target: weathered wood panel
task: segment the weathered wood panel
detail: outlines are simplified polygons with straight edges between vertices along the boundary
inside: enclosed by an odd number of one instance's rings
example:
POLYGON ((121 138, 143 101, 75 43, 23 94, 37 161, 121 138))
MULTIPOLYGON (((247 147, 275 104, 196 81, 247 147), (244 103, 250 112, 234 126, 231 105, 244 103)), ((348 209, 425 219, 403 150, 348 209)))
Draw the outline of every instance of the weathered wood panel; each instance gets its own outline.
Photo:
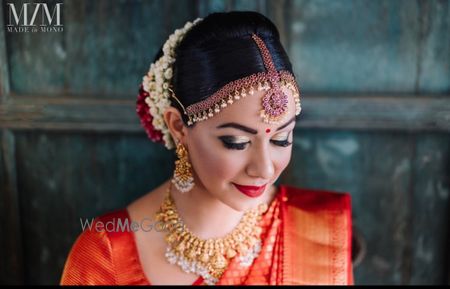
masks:
POLYGON ((415 157, 413 161, 413 202, 411 207, 412 213, 412 238, 410 247, 411 253, 410 284, 447 284, 446 276, 450 278, 444 264, 449 265, 448 261, 450 246, 450 205, 449 201, 450 187, 450 136, 446 134, 426 134, 417 135, 416 140, 415 157))
POLYGON ((446 283, 445 261, 447 257, 444 253, 448 243, 448 214, 449 170, 448 166, 450 141, 448 135, 396 132, 373 133, 363 132, 297 129, 295 135, 292 161, 282 181, 302 187, 333 190, 351 193, 353 201, 354 224, 367 242, 367 253, 361 264, 355 268, 355 280, 357 284, 442 284, 446 283), (419 177, 421 166, 416 162, 420 159, 426 159, 427 172, 419 177), (420 258, 429 258, 425 264, 420 258), (427 192, 423 186, 431 186, 427 192))
MULTIPOLYGON (((217 12, 228 11, 232 9, 233 1, 227 0, 198 0, 197 3, 197 13, 200 17, 204 17, 210 13, 217 12)), ((249 2, 251 1, 246 1, 249 2)))
MULTIPOLYGON (((362 94, 358 96, 313 96, 307 95, 302 97, 302 111, 297 126, 304 128, 328 128, 370 130, 396 130, 401 129, 410 131, 417 130, 437 131, 450 132, 450 98, 446 96, 428 96, 424 95, 420 97, 408 96, 399 97, 386 95, 382 96, 366 96, 362 94)), ((135 111, 135 99, 131 100, 83 98, 72 98, 68 97, 52 98, 41 96, 12 98, 0 106, 0 127, 19 129, 37 129, 91 131, 124 131, 143 132, 135 111)))
POLYGON ((22 94, 30 93, 61 94, 99 94, 117 98, 135 91, 152 58, 169 33, 196 15, 203 17, 211 12, 219 11, 255 9, 268 15, 279 27, 282 39, 287 46, 302 87, 306 91, 361 92, 445 92, 450 89, 448 41, 438 41, 448 36, 448 2, 429 1, 424 4, 420 1, 353 1, 329 3, 325 1, 180 1, 137 1, 119 2, 114 5, 105 0, 90 2, 84 1, 64 1, 64 33, 7 33, 8 53, 10 60, 13 91, 22 94), (171 17, 154 17, 155 10, 171 17))
POLYGON ((0 255, 0 283, 20 285, 24 284, 24 276, 25 264, 23 248, 22 235, 21 210, 19 202, 19 193, 17 179, 17 171, 15 159, 15 138, 12 132, 8 130, 2 130, 0 136, 0 221, 0 244, 2 249, 0 255))
POLYGON ((256 0, 252 1, 242 0, 235 0, 232 2, 232 6, 231 10, 244 11, 256 11, 265 14, 267 10, 266 7, 269 2, 273 2, 275 1, 256 0))
POLYGON ((355 1, 297 0, 292 2, 292 8, 287 11, 291 13, 291 58, 301 85, 304 91, 335 92, 433 92, 440 93, 448 91, 450 87, 449 52, 449 42, 443 39, 448 39, 449 32, 448 1, 355 1))
POLYGON ((288 50, 290 42, 289 35, 290 18, 289 17, 290 14, 288 13, 291 3, 289 0, 276 0, 274 1, 267 1, 266 8, 266 12, 264 13, 276 26, 279 32, 280 36, 280 40, 286 49, 288 50))
MULTIPOLYGON (((5 32, 6 40, 6 48, 10 70, 10 88, 12 93, 31 93, 39 91, 50 94, 57 94, 64 85, 64 72, 66 64, 64 61, 66 57, 64 49, 64 33, 21 33, 5 32)), ((4 16, 5 24, 14 23, 10 18, 10 12, 5 3, 13 3, 19 13, 23 3, 34 3, 42 1, 3 1, 4 16)), ((45 1, 51 8, 58 2, 64 1, 45 1)), ((32 8, 35 5, 29 5, 28 20, 33 12, 32 8)), ((61 20, 64 24, 64 12, 61 20)))
POLYGON ((91 218, 116 208, 121 208, 158 185, 170 176, 173 163, 171 155, 163 146, 153 145, 142 136, 118 134, 80 134, 37 132, 17 133, 17 177, 20 194, 21 221, 26 262, 26 283, 37 284, 57 284, 61 275, 64 262, 76 237, 82 230, 79 218, 91 218))
POLYGON ((449 38, 450 32, 450 1, 417 1, 420 12, 420 19, 419 17, 420 28, 418 40, 419 54, 417 57, 419 61, 417 69, 418 73, 416 80, 415 91, 419 93, 434 91, 450 91, 450 42, 449 38))
MULTIPOLYGON (((4 161, 4 156, 5 154, 2 148, 0 151, 0 213, 0 217, 2 221, 0 223, 0 245, 2 248, 6 247, 5 241, 6 242, 7 231, 5 219, 7 218, 3 215, 6 209, 6 200, 4 200, 4 196, 6 193, 6 188, 7 184, 6 179, 6 175, 4 161)), ((0 281, 4 284, 4 277, 6 274, 6 269, 8 265, 6 253, 2 250, 0 253, 0 281)), ((3 143, 3 134, 0 134, 0 143, 3 143)))
MULTIPOLYGON (((93 95, 97 98, 103 96, 114 98, 125 96, 132 98, 137 95, 138 87, 156 53, 165 40, 174 30, 195 17, 195 1, 153 0, 148 1, 136 0, 117 2, 112 3, 106 0, 91 1, 81 0, 77 1, 45 1, 51 6, 55 2, 64 2, 63 19, 64 33, 7 33, 8 52, 11 71, 11 90, 18 94, 71 95, 93 95)), ((18 4, 22 1, 10 1, 18 4)))
MULTIPOLYGON (((9 94, 10 90, 9 71, 7 58, 6 45, 6 37, 4 28, 2 27, 0 30, 0 103, 6 100, 6 99, 9 94)), ((0 24, 4 24, 4 14, 3 5, 0 5, 0 24)))

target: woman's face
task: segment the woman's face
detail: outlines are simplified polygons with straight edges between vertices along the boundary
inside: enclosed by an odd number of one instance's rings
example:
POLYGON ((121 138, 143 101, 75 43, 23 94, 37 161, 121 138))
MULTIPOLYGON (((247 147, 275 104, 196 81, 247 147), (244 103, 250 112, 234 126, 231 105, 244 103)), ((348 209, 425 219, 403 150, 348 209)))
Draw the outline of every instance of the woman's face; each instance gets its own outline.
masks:
POLYGON ((278 124, 265 124, 259 114, 261 107, 261 99, 265 92, 259 91, 235 102, 210 119, 199 122, 187 132, 187 147, 190 160, 194 169, 195 185, 209 193, 235 210, 241 211, 249 209, 257 205, 269 193, 270 187, 277 179, 290 161, 292 148, 293 131, 295 124, 295 103, 291 93, 288 89, 282 88, 289 97, 288 112, 285 118, 278 124), (261 189, 247 188, 241 186, 265 186, 261 189))
POLYGON ((265 92, 259 91, 235 102, 210 119, 199 122, 192 128, 188 130, 186 139, 188 154, 194 170, 195 185, 204 190, 232 208, 239 211, 247 210, 257 205, 269 192, 271 186, 287 166, 291 157, 293 130, 295 126, 295 103, 291 93, 287 88, 282 89, 289 96, 288 111, 286 117, 278 124, 265 124, 259 114, 262 108, 261 99, 265 92), (238 186, 262 186, 266 185, 261 196, 249 196, 240 191, 238 186))

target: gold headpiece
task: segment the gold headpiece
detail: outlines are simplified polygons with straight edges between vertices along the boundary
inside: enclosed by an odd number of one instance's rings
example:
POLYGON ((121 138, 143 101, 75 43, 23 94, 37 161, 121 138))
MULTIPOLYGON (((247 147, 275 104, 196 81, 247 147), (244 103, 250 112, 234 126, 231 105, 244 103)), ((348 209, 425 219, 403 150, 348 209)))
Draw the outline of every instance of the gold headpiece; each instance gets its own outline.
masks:
MULTIPOLYGON (((287 112, 288 96, 281 90, 281 86, 284 86, 292 92, 296 107, 296 116, 301 112, 300 95, 299 89, 293 75, 288 71, 277 71, 270 55, 269 51, 261 38, 254 34, 252 36, 259 49, 267 72, 261 72, 230 82, 212 95, 204 100, 191 105, 185 108, 182 106, 185 113, 189 118, 188 125, 211 118, 229 105, 240 99, 254 94, 255 90, 262 91, 267 91, 262 99, 262 110, 259 112, 265 123, 278 123, 283 119, 287 112)), ((174 94, 171 95, 181 104, 174 94)))

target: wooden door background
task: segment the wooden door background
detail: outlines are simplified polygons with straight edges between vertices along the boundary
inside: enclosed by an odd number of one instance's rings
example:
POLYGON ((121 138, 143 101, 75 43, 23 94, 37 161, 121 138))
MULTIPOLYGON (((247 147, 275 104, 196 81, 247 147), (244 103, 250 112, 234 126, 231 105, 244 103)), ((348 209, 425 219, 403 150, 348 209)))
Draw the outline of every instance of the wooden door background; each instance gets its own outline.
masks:
POLYGON ((168 0, 138 1, 76 0, 40 1, 52 5, 63 2, 63 33, 11 33, 6 30, 7 3, 15 3, 17 7, 28 1, 6 0, 0 7, 0 125, 1 129, 0 180, 0 284, 57 284, 70 247, 81 230, 79 218, 89 218, 123 206, 152 189, 172 174, 173 154, 146 139, 135 112, 137 89, 157 50, 169 34, 186 22, 214 11, 247 10, 259 11, 274 21, 279 29, 301 87, 303 110, 296 128, 293 159, 280 182, 297 186, 348 192, 352 194, 354 223, 362 246, 355 268, 356 284, 449 284, 450 73, 450 10, 448 1, 403 0, 399 1, 243 0, 168 0))

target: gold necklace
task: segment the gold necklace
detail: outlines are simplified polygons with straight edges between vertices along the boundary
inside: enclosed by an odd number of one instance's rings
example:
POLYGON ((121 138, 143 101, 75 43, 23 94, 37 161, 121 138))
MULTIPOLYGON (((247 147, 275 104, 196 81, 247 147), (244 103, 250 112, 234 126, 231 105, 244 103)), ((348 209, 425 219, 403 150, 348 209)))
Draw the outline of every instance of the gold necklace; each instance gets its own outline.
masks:
POLYGON ((165 255, 170 264, 178 264, 186 273, 195 273, 203 277, 207 284, 214 285, 219 279, 228 265, 231 258, 239 255, 241 265, 246 266, 250 266, 261 250, 261 242, 260 237, 262 230, 258 224, 261 219, 261 216, 268 208, 267 204, 260 204, 258 207, 245 212, 239 224, 228 234, 222 238, 208 239, 201 239, 193 234, 182 221, 178 214, 175 204, 171 195, 169 186, 166 196, 159 210, 156 214, 156 220, 163 223, 166 233, 165 240, 168 244, 165 255))

